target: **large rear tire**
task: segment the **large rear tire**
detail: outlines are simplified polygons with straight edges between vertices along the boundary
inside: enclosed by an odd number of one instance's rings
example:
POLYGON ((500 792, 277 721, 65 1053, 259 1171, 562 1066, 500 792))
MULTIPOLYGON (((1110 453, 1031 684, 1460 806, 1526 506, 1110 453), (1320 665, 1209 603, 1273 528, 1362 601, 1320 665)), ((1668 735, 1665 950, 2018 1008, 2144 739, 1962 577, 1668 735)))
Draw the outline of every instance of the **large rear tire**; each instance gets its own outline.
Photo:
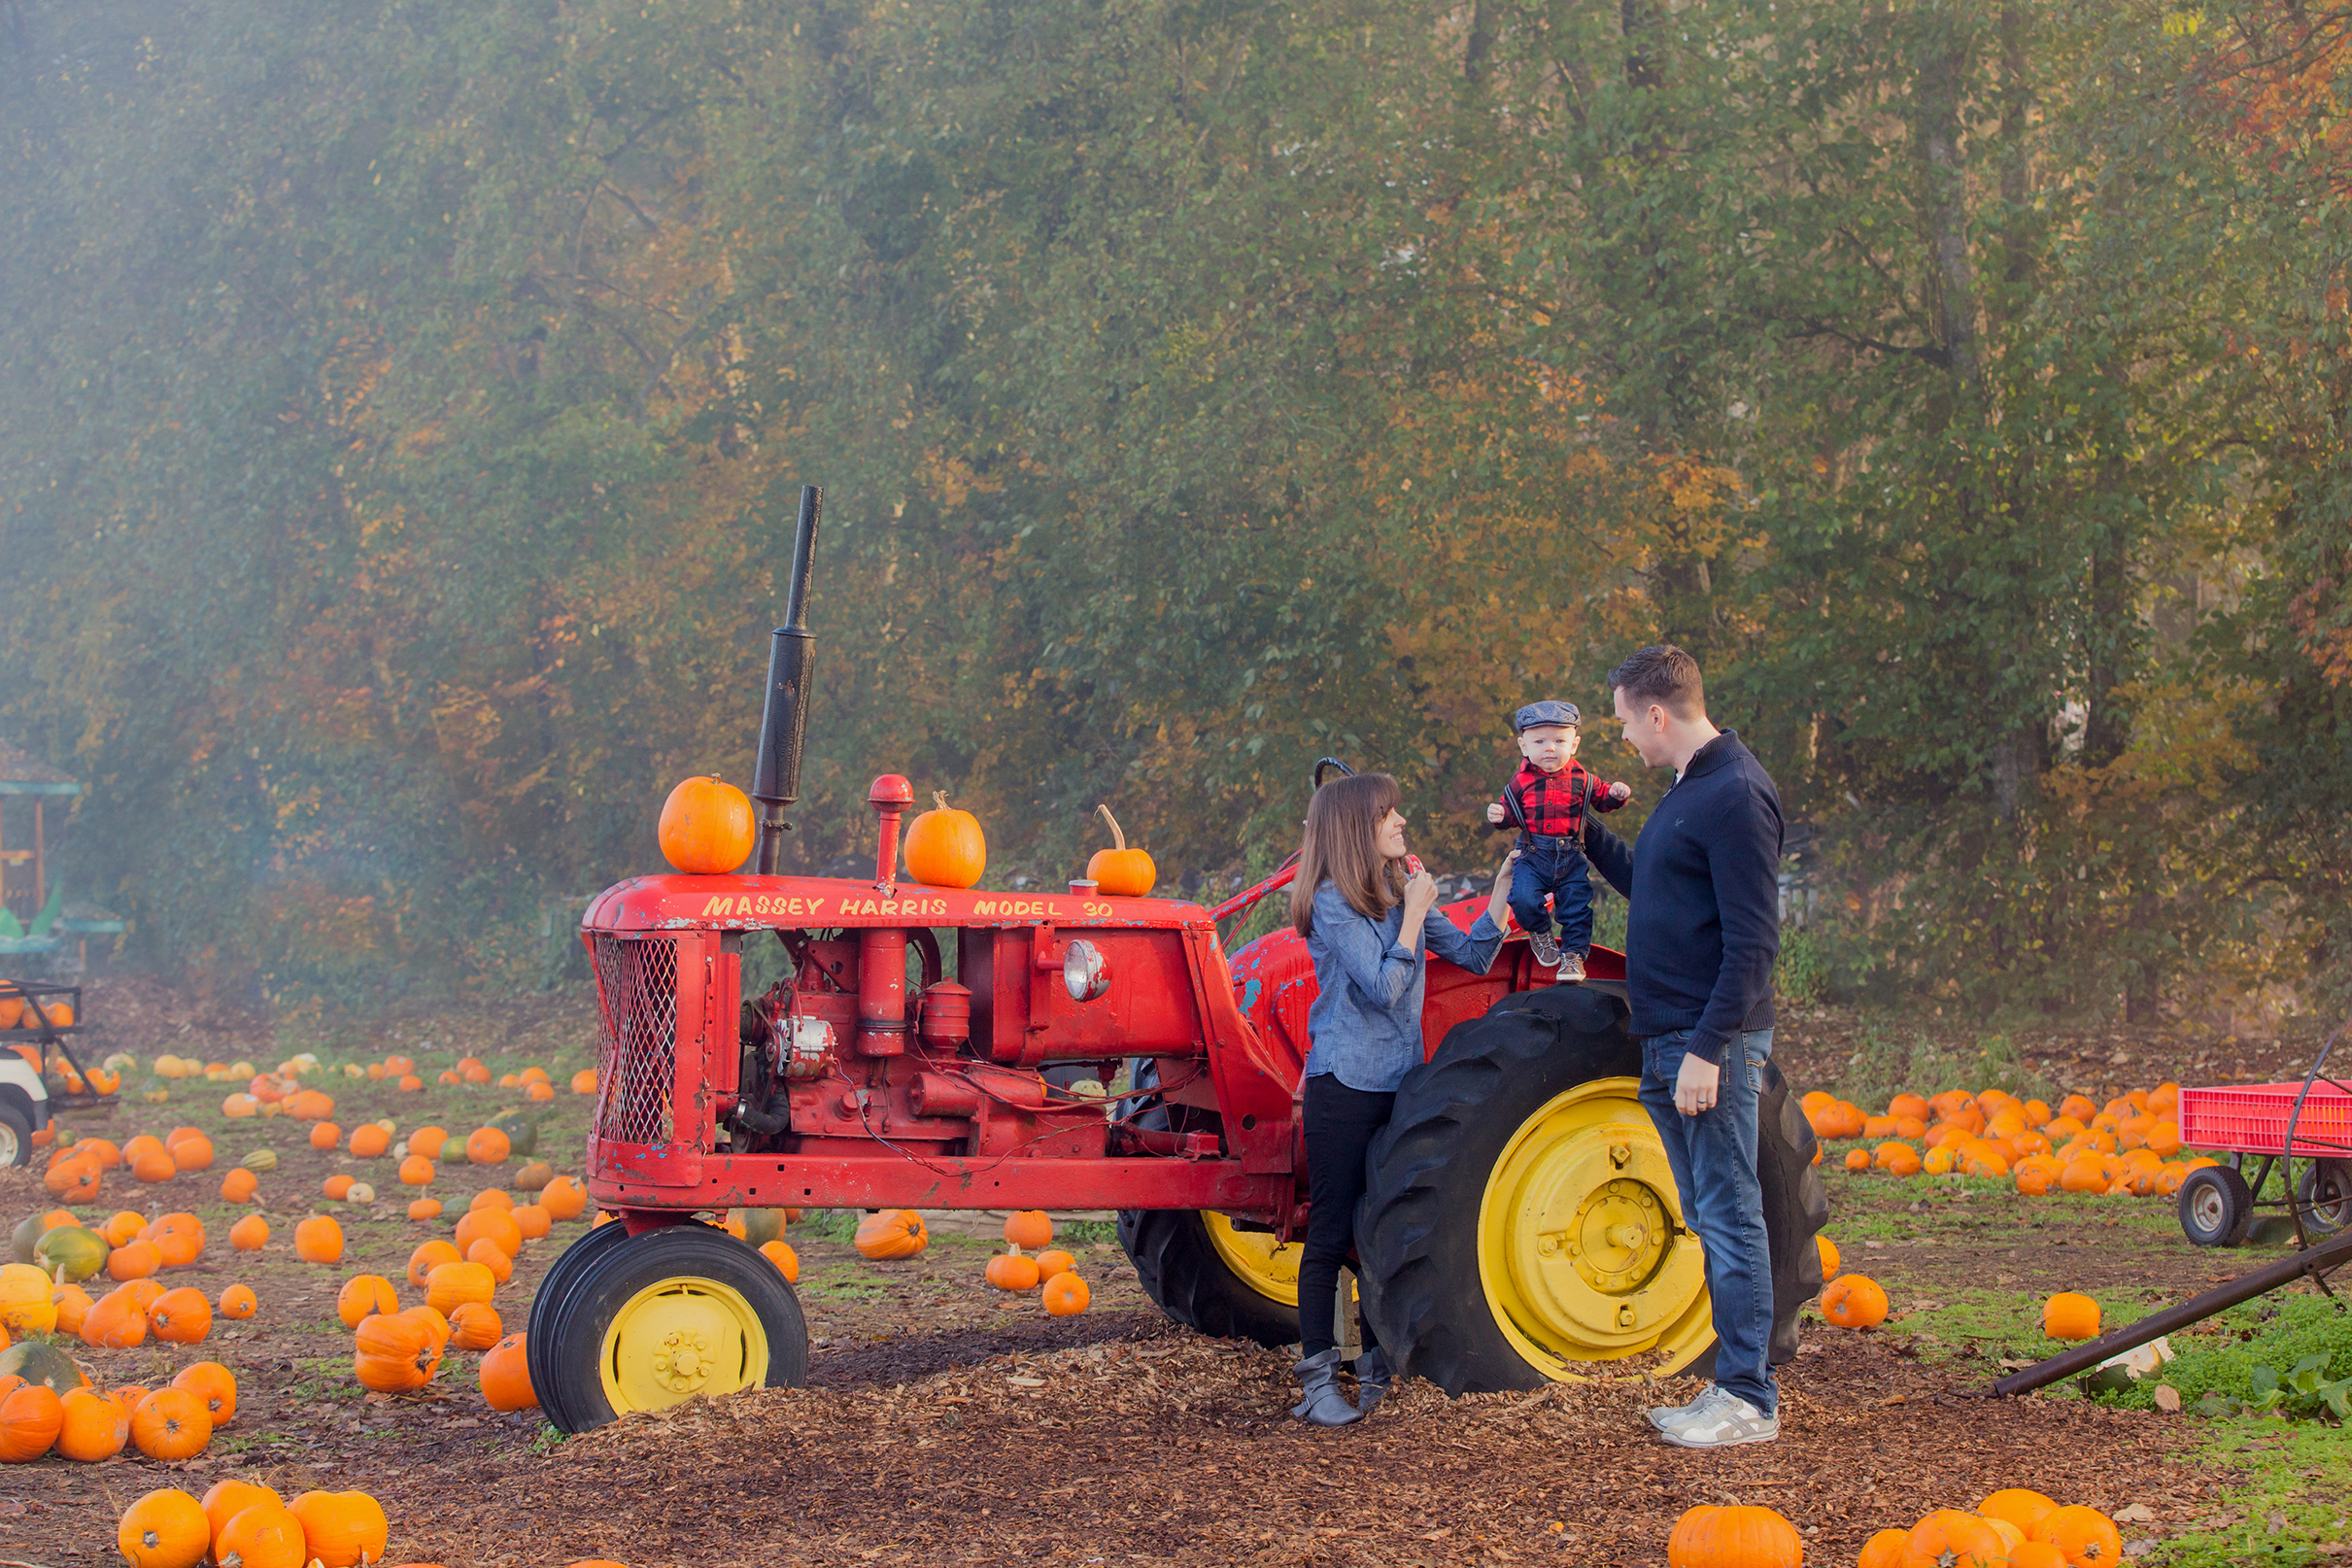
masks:
MULTIPOLYGON (((1116 1231, 1146 1293, 1173 1320, 1213 1336, 1250 1339, 1273 1347, 1299 1342, 1296 1282, 1301 1244, 1278 1244, 1270 1232, 1239 1230, 1224 1214, 1202 1210, 1120 1210, 1116 1231)), ((1122 1109, 1136 1126, 1153 1130, 1201 1131, 1210 1113, 1159 1100, 1156 1062, 1144 1057, 1132 1063, 1132 1098, 1122 1109)))
MULTIPOLYGON (((1680 1201, 1654 1129, 1637 1099, 1640 1060, 1621 1001, 1595 987, 1560 986, 1507 997, 1481 1018, 1454 1027, 1433 1059, 1404 1079, 1390 1124, 1374 1140, 1356 1226, 1365 1311, 1400 1370, 1434 1381, 1449 1394, 1529 1388, 1575 1376, 1579 1364, 1652 1355, 1660 1371, 1708 1371, 1715 1347, 1698 1238, 1682 1224, 1680 1201)), ((1827 1219, 1827 1197, 1812 1168, 1815 1140, 1777 1069, 1769 1068, 1760 1094, 1758 1170, 1773 1263, 1775 1364, 1795 1355, 1798 1312, 1823 1284, 1815 1234, 1827 1219)))
POLYGON ((651 1230, 591 1252, 570 1283, 549 1351, 550 1378, 557 1399, 547 1413, 560 1429, 574 1433, 600 1426, 631 1411, 660 1410, 698 1396, 717 1397, 754 1386, 801 1386, 805 1381, 808 1337, 797 1295, 772 1262, 716 1226, 687 1223, 651 1230))
POLYGON ((542 1278, 529 1307, 525 1346, 528 1371, 544 1415, 561 1430, 576 1430, 562 1405, 562 1385, 557 1375, 557 1346, 563 1342, 563 1325, 574 1287, 596 1258, 627 1240, 627 1228, 617 1220, 593 1227, 570 1244, 542 1278))

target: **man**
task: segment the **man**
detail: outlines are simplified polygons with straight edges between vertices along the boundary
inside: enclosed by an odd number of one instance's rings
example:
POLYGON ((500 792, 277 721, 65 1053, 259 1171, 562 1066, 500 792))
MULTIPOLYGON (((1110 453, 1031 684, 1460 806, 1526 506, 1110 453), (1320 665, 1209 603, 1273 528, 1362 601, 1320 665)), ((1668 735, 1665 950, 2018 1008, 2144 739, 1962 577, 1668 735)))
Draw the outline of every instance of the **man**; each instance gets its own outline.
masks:
POLYGON ((1706 715, 1700 670, 1690 654, 1660 644, 1635 652, 1609 676, 1626 742, 1646 764, 1677 774, 1631 847, 1589 818, 1584 832, 1589 861, 1629 902, 1626 976, 1633 1035, 1643 1042, 1641 1097, 1663 1142, 1685 1216, 1702 1240, 1718 1346, 1714 1381, 1689 1405, 1649 1412, 1665 1442, 1689 1449, 1768 1442, 1778 1437, 1777 1391, 1767 1358, 1773 1312, 1771 1266, 1757 1173, 1758 1097, 1773 1026, 1771 975, 1778 949, 1778 888, 1784 819, 1774 784, 1734 732, 1718 731, 1706 715))

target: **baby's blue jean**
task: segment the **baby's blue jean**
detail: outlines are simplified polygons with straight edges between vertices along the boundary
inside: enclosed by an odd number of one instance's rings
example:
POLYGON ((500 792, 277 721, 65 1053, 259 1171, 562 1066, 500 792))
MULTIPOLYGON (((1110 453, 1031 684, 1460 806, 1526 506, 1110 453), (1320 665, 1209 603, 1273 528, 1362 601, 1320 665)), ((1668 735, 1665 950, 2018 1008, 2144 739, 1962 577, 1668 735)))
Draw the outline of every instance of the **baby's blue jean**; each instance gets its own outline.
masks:
POLYGON ((1577 839, 1567 836, 1523 835, 1520 859, 1514 865, 1510 907, 1520 928, 1533 936, 1551 931, 1553 913, 1557 914, 1561 930, 1560 946, 1563 952, 1583 956, 1590 947, 1592 892, 1585 858, 1577 839), (1551 909, 1547 911, 1546 898, 1551 901, 1551 909))

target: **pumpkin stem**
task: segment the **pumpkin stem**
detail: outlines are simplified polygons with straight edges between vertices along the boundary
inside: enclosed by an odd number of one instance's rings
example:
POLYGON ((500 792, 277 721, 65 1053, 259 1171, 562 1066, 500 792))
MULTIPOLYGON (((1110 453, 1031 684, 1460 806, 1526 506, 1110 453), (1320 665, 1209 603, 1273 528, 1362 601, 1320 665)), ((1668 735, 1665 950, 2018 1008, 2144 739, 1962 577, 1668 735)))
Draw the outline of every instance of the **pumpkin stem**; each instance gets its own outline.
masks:
POLYGON ((935 808, 943 811, 948 809, 946 793, 942 790, 934 792, 935 808))
POLYGON ((1098 811, 1108 826, 1114 840, 1114 850, 1123 852, 1126 847, 1123 833, 1107 804, 1098 804, 1098 811))

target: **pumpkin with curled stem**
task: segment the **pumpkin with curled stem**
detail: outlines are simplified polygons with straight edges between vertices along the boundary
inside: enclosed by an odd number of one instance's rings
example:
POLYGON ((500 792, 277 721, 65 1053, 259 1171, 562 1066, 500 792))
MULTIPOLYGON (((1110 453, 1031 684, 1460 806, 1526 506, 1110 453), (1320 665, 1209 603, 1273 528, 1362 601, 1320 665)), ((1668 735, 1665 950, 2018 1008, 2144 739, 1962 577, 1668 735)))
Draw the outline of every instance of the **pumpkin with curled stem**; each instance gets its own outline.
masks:
POLYGON ((1098 804, 1098 811, 1111 832, 1114 842, 1111 849, 1097 851, 1090 859, 1086 876, 1098 884, 1099 891, 1107 896, 1144 897, 1151 893, 1157 881, 1156 868, 1150 855, 1141 847, 1129 848, 1123 831, 1106 804, 1098 804))
POLYGON ((875 1260, 893 1260, 915 1256, 928 1246, 928 1232, 922 1217, 913 1210, 882 1210, 865 1218, 855 1231, 854 1245, 862 1256, 875 1260))
POLYGON ((424 1322, 405 1314, 374 1315, 362 1320, 355 1334, 354 1375, 361 1386, 375 1392, 399 1393, 421 1389, 430 1381, 442 1355, 442 1345, 424 1322))
POLYGON ((196 1499, 176 1488, 161 1488, 144 1495, 124 1510, 118 1526, 118 1550, 130 1568, 194 1568, 210 1554, 213 1537, 211 1525, 196 1499))

